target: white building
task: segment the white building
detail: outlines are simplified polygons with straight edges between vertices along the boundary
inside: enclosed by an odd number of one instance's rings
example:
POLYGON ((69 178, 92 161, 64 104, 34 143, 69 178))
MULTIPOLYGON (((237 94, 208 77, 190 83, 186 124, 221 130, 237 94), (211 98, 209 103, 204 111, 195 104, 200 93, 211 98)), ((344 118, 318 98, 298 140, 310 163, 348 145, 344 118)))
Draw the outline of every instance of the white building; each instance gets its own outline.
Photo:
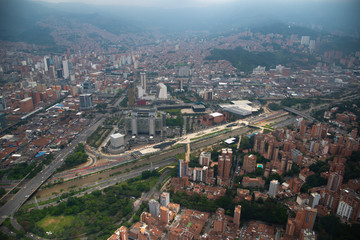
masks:
POLYGON ((65 79, 69 78, 70 74, 69 69, 69 64, 68 60, 64 60, 63 62, 62 60, 63 68, 63 75, 64 79, 65 79))
POLYGON ((279 184, 278 180, 272 180, 270 183, 269 189, 269 193, 268 193, 270 197, 275 198, 277 193, 278 193, 279 187, 280 184, 279 184))
POLYGON ((124 139, 124 135, 120 133, 114 133, 116 134, 112 134, 110 137, 111 146, 114 148, 118 148, 124 146, 125 142, 124 139))
POLYGON ((315 192, 316 193, 311 193, 310 196, 309 206, 312 208, 314 208, 319 204, 320 198, 320 194, 319 194, 315 192))
POLYGON ((165 84, 161 83, 158 84, 159 90, 158 98, 161 99, 167 99, 167 86, 166 88, 165 84))
POLYGON ((154 217, 158 217, 160 213, 160 206, 159 202, 153 199, 152 198, 149 202, 149 210, 150 214, 154 217))
POLYGON ((146 74, 145 72, 141 72, 140 75, 140 82, 142 89, 146 92, 147 87, 147 83, 146 74))
POLYGON ((310 43, 310 36, 302 36, 301 39, 301 45, 309 45, 310 43))
POLYGON ((140 86, 137 86, 138 94, 138 98, 143 98, 145 94, 145 90, 140 86))
POLYGON ((163 206, 167 207, 170 202, 170 194, 167 192, 163 192, 160 197, 160 202, 161 206, 163 206))

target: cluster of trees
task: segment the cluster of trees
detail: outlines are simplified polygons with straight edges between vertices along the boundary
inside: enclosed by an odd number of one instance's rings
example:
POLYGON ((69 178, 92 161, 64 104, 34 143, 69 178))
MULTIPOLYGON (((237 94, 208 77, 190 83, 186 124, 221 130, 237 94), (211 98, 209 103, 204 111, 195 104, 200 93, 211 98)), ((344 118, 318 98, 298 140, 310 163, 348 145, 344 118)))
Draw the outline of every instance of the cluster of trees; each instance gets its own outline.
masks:
POLYGON ((74 152, 65 159, 64 164, 61 168, 58 169, 59 172, 62 171, 72 168, 86 162, 88 158, 88 156, 85 152, 85 148, 84 144, 80 143, 79 143, 77 147, 75 148, 74 152))
POLYGON ((308 99, 310 98, 304 99, 296 98, 292 98, 288 97, 290 98, 286 98, 282 100, 281 101, 281 105, 288 107, 291 107, 299 104, 301 109, 303 110, 305 109, 309 109, 311 103, 319 104, 323 102, 321 99, 308 99))
POLYGON ((104 238, 113 232, 117 227, 115 223, 132 211, 132 200, 127 198, 119 198, 109 192, 104 194, 100 191, 94 191, 94 192, 83 197, 79 198, 70 197, 66 202, 61 202, 58 206, 46 208, 40 210, 36 209, 29 212, 21 211, 17 214, 17 218, 27 232, 28 231, 33 232, 41 236, 46 236, 45 230, 36 223, 48 216, 75 216, 75 220, 72 222, 71 226, 53 233, 54 237, 66 238, 71 237, 78 236, 84 233, 88 235, 96 234, 99 238, 103 237, 104 238))
POLYGON ((145 180, 151 177, 159 177, 160 175, 160 173, 156 170, 151 171, 149 170, 145 170, 147 171, 143 171, 141 175, 141 179, 144 180, 145 180))
POLYGON ((342 223, 338 217, 334 215, 327 215, 327 216, 320 217, 322 216, 317 216, 316 221, 314 226, 314 230, 317 232, 317 236, 319 240, 345 240, 360 239, 360 224, 354 224, 350 225, 342 223))
POLYGON ((348 180, 352 179, 359 178, 360 174, 360 151, 354 151, 348 159, 345 165, 345 169, 344 180, 345 184, 348 180))
POLYGON ((166 125, 169 126, 173 127, 176 126, 182 127, 184 123, 184 120, 182 116, 181 115, 177 115, 176 118, 167 118, 166 121, 166 125))
POLYGON ((232 65, 241 71, 249 72, 259 65, 264 66, 269 69, 271 67, 280 64, 287 63, 293 65, 309 65, 314 63, 314 57, 307 56, 309 61, 305 63, 303 60, 304 56, 301 54, 296 54, 285 50, 281 50, 273 52, 250 52, 240 47, 233 49, 215 49, 211 51, 211 55, 205 58, 205 60, 227 60, 232 63, 232 65))
MULTIPOLYGON (((46 217, 51 216, 74 216, 74 219, 70 227, 55 233, 51 236, 58 238, 66 238, 84 235, 88 236, 88 239, 105 239, 115 231, 119 227, 117 224, 121 219, 129 214, 132 210, 133 201, 130 197, 141 197, 142 191, 149 191, 151 186, 145 180, 150 178, 159 176, 158 171, 146 171, 140 176, 133 179, 129 179, 126 183, 113 186, 107 188, 102 191, 98 190, 79 198, 73 197, 68 197, 68 200, 60 203, 56 206, 45 208, 40 210, 36 209, 29 212, 22 210, 19 211, 16 216, 19 222, 24 228, 27 231, 33 232, 40 236, 48 237, 45 232, 37 223, 46 217)), ((141 207, 146 208, 146 206, 141 207)))
POLYGON ((282 108, 279 104, 273 103, 269 103, 268 106, 269 109, 273 111, 278 111, 282 109, 282 108))
POLYGON ((322 177, 321 176, 320 174, 329 170, 330 166, 327 162, 318 161, 318 162, 313 164, 309 166, 309 169, 315 173, 315 174, 310 176, 306 179, 306 183, 302 186, 301 191, 302 192, 306 192, 311 188, 326 185, 327 183, 327 179, 322 177))
POLYGON ((216 200, 208 200, 205 195, 195 194, 189 195, 185 192, 179 191, 175 193, 171 192, 170 197, 171 195, 172 202, 178 203, 182 206, 188 208, 195 209, 201 211, 211 212, 215 212, 217 208, 223 208, 227 215, 232 215, 236 205, 241 205, 242 207, 241 219, 245 221, 252 220, 258 220, 265 221, 270 223, 279 224, 285 224, 288 218, 287 211, 286 207, 281 203, 275 200, 269 199, 264 202, 260 200, 256 202, 254 201, 250 202, 248 201, 234 202, 233 197, 234 193, 227 189, 226 195, 216 200))
POLYGON ((8 171, 3 171, 1 175, 8 173, 8 174, 7 178, 11 180, 15 180, 24 178, 28 173, 30 173, 28 177, 27 178, 29 179, 33 177, 42 170, 44 164, 47 165, 51 162, 54 157, 51 153, 44 158, 43 159, 36 162, 32 161, 31 163, 27 162, 21 163, 12 168, 8 171))

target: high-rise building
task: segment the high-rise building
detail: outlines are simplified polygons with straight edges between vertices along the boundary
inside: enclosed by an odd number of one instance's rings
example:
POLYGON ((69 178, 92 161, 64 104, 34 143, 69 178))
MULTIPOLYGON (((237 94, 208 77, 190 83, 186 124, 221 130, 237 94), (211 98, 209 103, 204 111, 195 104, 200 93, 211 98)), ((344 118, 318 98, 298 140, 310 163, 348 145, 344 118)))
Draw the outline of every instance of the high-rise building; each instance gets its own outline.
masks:
POLYGON ((234 210, 234 221, 235 225, 239 228, 240 224, 241 210, 241 205, 237 205, 234 210))
POLYGON ((279 180, 273 180, 270 182, 269 191, 269 195, 270 197, 275 198, 278 192, 280 184, 278 181, 279 180))
POLYGON ((243 165, 243 170, 248 173, 251 173, 255 171, 256 169, 256 156, 252 154, 248 155, 245 155, 243 165))
POLYGON ((199 164, 203 166, 209 166, 211 162, 211 153, 209 152, 201 152, 199 159, 199 164))
POLYGON ((216 211, 216 213, 214 219, 214 231, 220 233, 224 232, 225 230, 226 225, 225 210, 222 208, 218 208, 216 211))
POLYGON ((6 104, 5 98, 2 96, 0 96, 0 111, 4 111, 6 108, 7 107, 6 104))
POLYGON ((50 57, 49 56, 45 56, 44 59, 44 66, 45 72, 49 71, 50 65, 50 57))
POLYGON ((6 117, 4 113, 0 113, 0 128, 6 128, 7 124, 6 117))
POLYGON ((169 222, 169 209, 167 207, 163 206, 161 206, 160 209, 160 223, 163 224, 168 224, 169 222))
POLYGON ((69 63, 68 60, 64 60, 63 62, 62 60, 63 70, 63 77, 64 79, 68 79, 70 75, 69 67, 69 63))
POLYGON ((145 94, 145 90, 140 86, 137 87, 138 92, 137 90, 138 93, 137 96, 139 99, 143 98, 145 94))
POLYGON ((157 85, 159 89, 158 92, 158 98, 161 99, 167 99, 167 88, 165 84, 161 83, 160 83, 157 85))
POLYGON ((340 194, 340 199, 336 214, 342 218, 348 221, 352 220, 354 221, 358 219, 360 215, 360 194, 357 193, 351 189, 341 189, 340 194))
POLYGON ((292 236, 299 236, 302 229, 307 229, 312 230, 314 225, 317 213, 317 209, 314 209, 303 205, 298 207, 295 219, 291 218, 288 219, 288 222, 286 228, 286 234, 292 236))
POLYGON ((315 124, 312 126, 311 135, 312 138, 317 138, 321 136, 322 128, 322 127, 321 123, 317 123, 319 124, 315 124))
POLYGON ((309 205, 311 208, 315 208, 319 203, 320 199, 320 194, 319 194, 315 192, 313 193, 311 193, 310 196, 309 205))
POLYGON ((229 180, 230 176, 231 163, 232 159, 232 149, 228 148, 225 148, 221 150, 223 151, 219 157, 218 164, 218 181, 222 184, 229 180))
POLYGON ((197 167, 193 168, 193 181, 206 182, 207 176, 208 167, 206 166, 205 166, 202 168, 197 167))
POLYGON ((181 178, 185 176, 188 176, 188 172, 189 168, 188 163, 187 161, 184 161, 184 159, 179 159, 178 170, 178 176, 181 178))
POLYGON ((149 202, 149 211, 152 216, 156 218, 157 217, 159 216, 160 212, 160 206, 159 202, 153 199, 152 198, 149 202))
POLYGON ((135 83, 132 81, 130 81, 130 85, 128 91, 128 107, 134 107, 136 95, 135 97, 135 83))
POLYGON ((160 202, 161 206, 163 206, 167 207, 170 202, 170 194, 167 192, 163 192, 160 197, 160 202))
POLYGON ((20 104, 20 110, 23 112, 30 112, 34 110, 33 101, 31 97, 28 97, 24 99, 19 102, 20 104))
POLYGON ((146 74, 145 72, 141 72, 140 75, 140 84, 142 88, 146 93, 147 87, 147 83, 146 74))
POLYGON ((301 45, 309 45, 310 43, 310 36, 302 36, 301 39, 301 45))
POLYGON ((82 110, 89 109, 93 107, 93 103, 92 96, 91 94, 82 94, 79 96, 80 102, 80 109, 82 110))

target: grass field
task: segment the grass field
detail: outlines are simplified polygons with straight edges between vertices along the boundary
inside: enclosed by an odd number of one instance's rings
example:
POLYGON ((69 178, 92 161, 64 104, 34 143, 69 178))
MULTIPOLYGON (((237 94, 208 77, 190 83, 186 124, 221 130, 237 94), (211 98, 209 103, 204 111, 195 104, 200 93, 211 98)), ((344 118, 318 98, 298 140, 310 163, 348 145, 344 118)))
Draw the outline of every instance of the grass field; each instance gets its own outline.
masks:
POLYGON ((47 232, 57 233, 58 231, 62 231, 72 224, 73 220, 74 220, 74 216, 46 216, 46 217, 41 220, 42 221, 37 222, 37 225, 42 228, 47 232))

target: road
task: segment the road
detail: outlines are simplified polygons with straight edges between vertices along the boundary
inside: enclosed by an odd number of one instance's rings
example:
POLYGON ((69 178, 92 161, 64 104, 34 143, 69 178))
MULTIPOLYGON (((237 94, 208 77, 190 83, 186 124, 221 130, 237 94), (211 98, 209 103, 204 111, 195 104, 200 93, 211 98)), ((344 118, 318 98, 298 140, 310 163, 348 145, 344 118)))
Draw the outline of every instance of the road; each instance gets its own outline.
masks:
MULTIPOLYGON (((86 194, 90 194, 92 192, 96 190, 100 190, 114 185, 120 182, 123 182, 127 180, 138 176, 142 174, 143 171, 150 170, 150 166, 148 165, 146 166, 132 170, 129 172, 118 175, 91 183, 85 186, 82 187, 85 188, 89 188, 89 189, 85 191, 78 194, 74 195, 74 197, 80 197, 86 194)), ((170 158, 153 164, 153 168, 161 168, 177 162, 177 158, 170 158)), ((52 203, 41 205, 39 207, 40 209, 45 207, 54 206, 58 204, 56 201, 52 203)), ((53 196, 46 198, 42 199, 42 201, 46 201, 50 199, 56 198, 58 196, 53 196)), ((30 201, 29 204, 31 204, 35 203, 35 201, 30 201)), ((67 199, 64 199, 60 201, 64 201, 67 199)), ((62 194, 66 193, 68 192, 64 192, 62 194)))
POLYGON ((95 131, 97 127, 101 125, 105 118, 97 118, 92 125, 82 132, 76 139, 72 141, 72 144, 63 150, 61 152, 49 165, 33 178, 21 189, 16 193, 16 195, 0 208, 0 224, 2 224, 4 220, 8 217, 13 215, 31 196, 43 183, 45 181, 63 164, 65 158, 71 153, 72 153, 75 148, 80 142, 84 142, 89 135, 94 131, 95 131))

